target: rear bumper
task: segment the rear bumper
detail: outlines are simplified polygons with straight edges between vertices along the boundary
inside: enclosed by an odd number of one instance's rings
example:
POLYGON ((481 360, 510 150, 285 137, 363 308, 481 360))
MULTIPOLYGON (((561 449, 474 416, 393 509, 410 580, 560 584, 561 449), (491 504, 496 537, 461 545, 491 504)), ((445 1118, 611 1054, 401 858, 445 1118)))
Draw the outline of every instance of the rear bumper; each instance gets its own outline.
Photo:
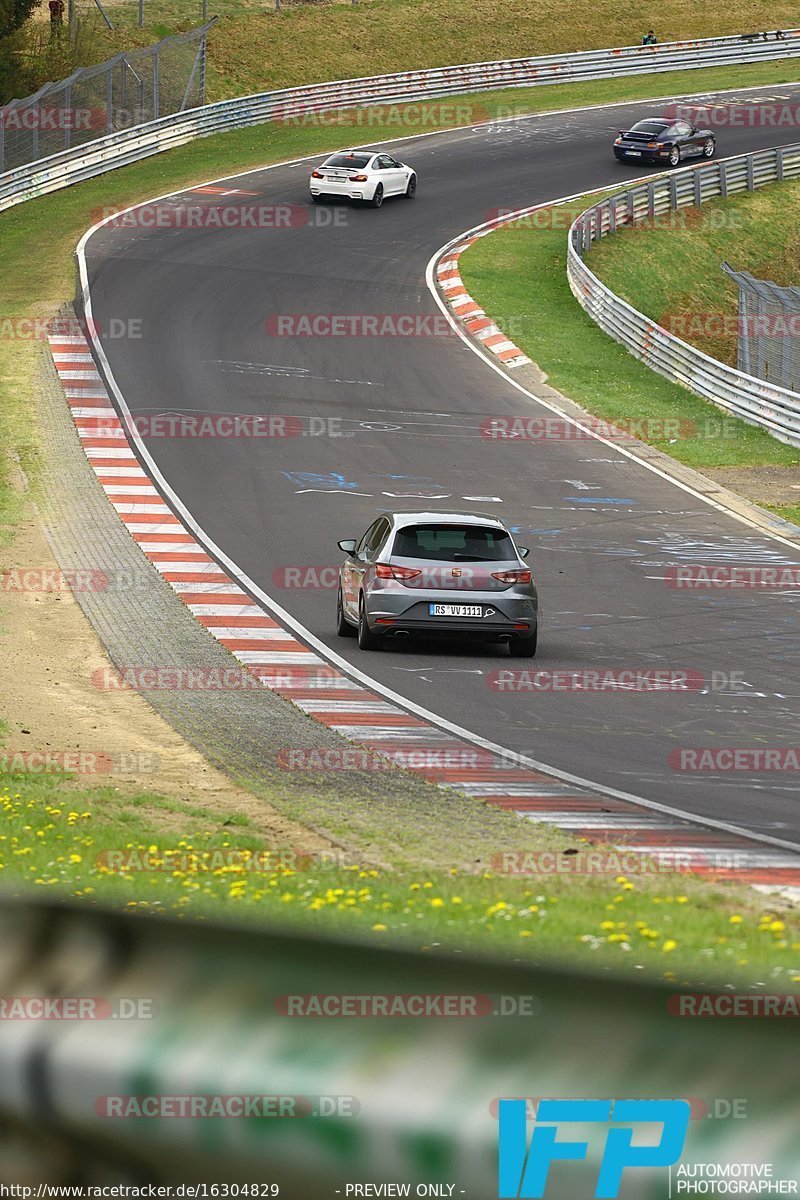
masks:
POLYGON ((312 196, 329 196, 333 198, 356 199, 372 199, 374 188, 368 183, 361 185, 354 185, 346 181, 338 182, 323 180, 313 180, 309 189, 312 196))
POLYGON ((389 624, 370 624, 371 631, 389 638, 406 635, 416 638, 437 639, 446 641, 457 640, 486 643, 491 642, 504 642, 529 638, 535 635, 537 627, 536 620, 517 623, 520 627, 516 627, 514 623, 508 622, 504 625, 489 625, 488 622, 470 621, 466 619, 456 620, 439 619, 438 623, 396 620, 389 624))
POLYGON ((642 162, 650 164, 654 164, 668 162, 669 151, 657 152, 639 151, 634 148, 618 147, 614 146, 614 152, 615 156, 619 161, 636 162, 642 162))
POLYGON ((538 613, 538 604, 536 596, 522 596, 507 592, 485 592, 447 596, 435 593, 421 596, 409 596, 407 588, 404 593, 380 591, 372 593, 367 600, 367 624, 373 631, 387 634, 406 633, 416 636, 438 636, 444 638, 462 638, 480 641, 505 640, 509 638, 530 637, 536 628, 538 613), (482 617, 434 617, 429 614, 428 607, 430 603, 452 603, 480 604, 486 612, 482 617))

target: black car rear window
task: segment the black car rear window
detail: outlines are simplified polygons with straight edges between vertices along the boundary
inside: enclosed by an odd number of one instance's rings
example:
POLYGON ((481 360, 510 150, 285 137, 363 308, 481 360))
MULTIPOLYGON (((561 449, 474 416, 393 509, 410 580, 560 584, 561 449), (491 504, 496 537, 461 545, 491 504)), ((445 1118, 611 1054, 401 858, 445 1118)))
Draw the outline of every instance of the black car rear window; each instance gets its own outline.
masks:
POLYGON ((399 530, 394 541, 393 556, 441 561, 501 561, 514 560, 516 556, 511 539, 505 531, 493 528, 458 525, 435 525, 410 527, 399 530))
POLYGON ((328 167, 351 168, 364 168, 370 160, 372 156, 371 154, 353 154, 340 154, 334 155, 324 162, 324 166, 328 167))
POLYGON ((638 132, 652 134, 658 134, 663 132, 668 126, 668 122, 664 121, 647 120, 636 123, 631 129, 631 132, 638 132))

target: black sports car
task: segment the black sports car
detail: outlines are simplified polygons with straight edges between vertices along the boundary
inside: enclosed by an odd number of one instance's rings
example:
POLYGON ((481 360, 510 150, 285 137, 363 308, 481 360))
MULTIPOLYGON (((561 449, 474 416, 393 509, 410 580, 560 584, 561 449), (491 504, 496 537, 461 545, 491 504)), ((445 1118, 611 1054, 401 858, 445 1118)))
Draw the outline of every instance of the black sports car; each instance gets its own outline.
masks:
POLYGON ((676 166, 685 158, 713 158, 716 147, 715 135, 708 129, 699 129, 684 121, 673 121, 663 118, 649 118, 638 122, 629 130, 620 132, 614 143, 614 154, 619 161, 632 162, 640 161, 676 166))

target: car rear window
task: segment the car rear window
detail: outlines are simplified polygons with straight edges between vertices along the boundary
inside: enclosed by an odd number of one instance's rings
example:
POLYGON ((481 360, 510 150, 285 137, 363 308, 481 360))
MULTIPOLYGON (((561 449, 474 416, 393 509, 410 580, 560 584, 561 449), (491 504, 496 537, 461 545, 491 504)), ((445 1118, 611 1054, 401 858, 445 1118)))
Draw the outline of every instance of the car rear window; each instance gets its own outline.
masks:
POLYGON ((631 128, 631 132, 638 132, 654 134, 658 134, 664 131, 668 126, 668 122, 664 121, 657 121, 651 120, 649 121, 641 121, 637 123, 631 128))
POLYGON ((433 525, 402 528, 396 535, 393 548, 393 556, 441 561, 501 561, 512 560, 517 557, 510 537, 505 531, 493 528, 458 525, 433 525))
POLYGON ((349 168, 364 168, 373 156, 369 154, 339 154, 332 156, 324 162, 324 166, 328 167, 349 168))

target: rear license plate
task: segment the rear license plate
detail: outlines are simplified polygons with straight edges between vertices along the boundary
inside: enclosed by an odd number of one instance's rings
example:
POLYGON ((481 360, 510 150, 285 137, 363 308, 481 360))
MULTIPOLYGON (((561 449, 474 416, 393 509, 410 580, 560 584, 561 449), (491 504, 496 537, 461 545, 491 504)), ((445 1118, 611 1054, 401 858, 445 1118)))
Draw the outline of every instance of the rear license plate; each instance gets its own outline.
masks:
POLYGON ((631 150, 627 150, 626 153, 630 156, 635 156, 639 157, 641 156, 641 152, 639 151, 631 150))
POLYGON ((429 615, 433 616, 452 617, 482 617, 483 613, 482 605, 452 604, 429 603, 429 615))

